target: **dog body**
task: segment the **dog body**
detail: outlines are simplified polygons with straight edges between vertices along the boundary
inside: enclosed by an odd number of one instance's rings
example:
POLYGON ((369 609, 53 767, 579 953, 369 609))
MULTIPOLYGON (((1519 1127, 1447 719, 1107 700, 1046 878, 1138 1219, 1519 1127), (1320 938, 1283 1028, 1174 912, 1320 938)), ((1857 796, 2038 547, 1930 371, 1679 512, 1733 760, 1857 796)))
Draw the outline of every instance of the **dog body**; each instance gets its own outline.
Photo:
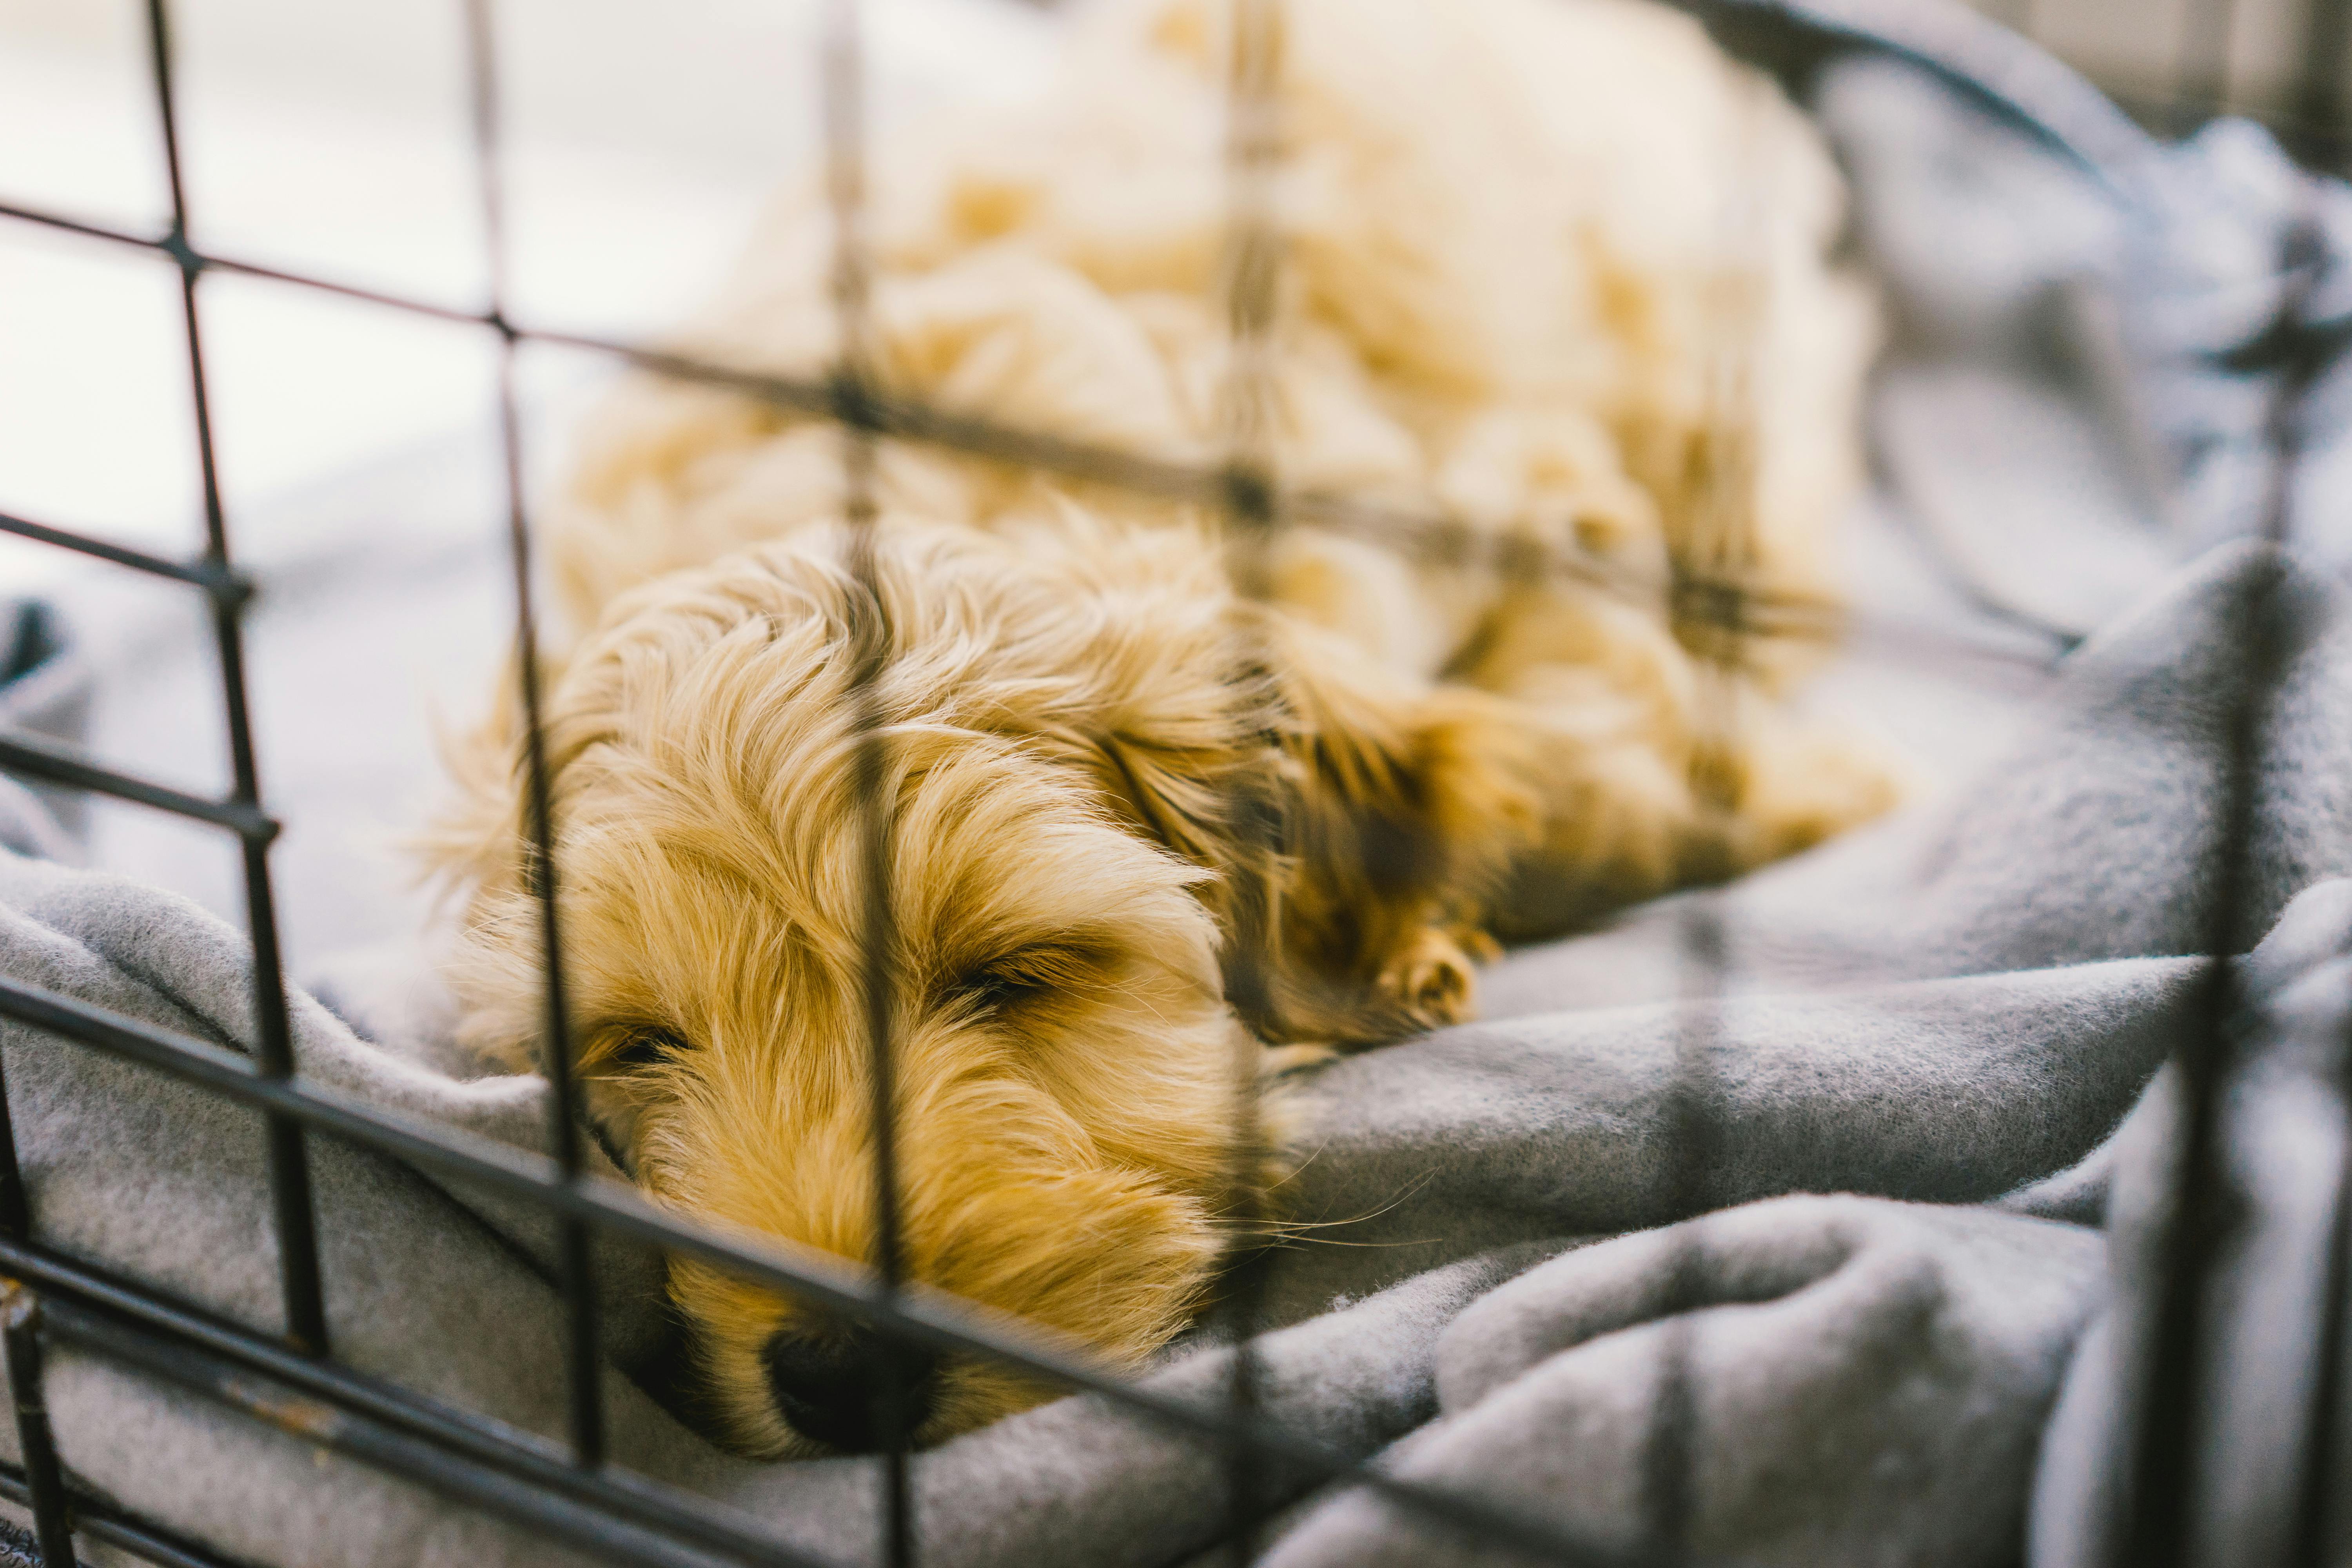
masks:
MULTIPOLYGON (((599 417, 551 549, 579 637, 545 700, 567 973, 592 1114, 647 1189, 685 1212, 857 1260, 874 1249, 860 784, 877 784, 887 840, 906 1261, 909 1277, 1134 1360, 1162 1345, 1195 1311, 1222 1245, 1237 1053, 1372 1044, 1470 1016, 1473 956, 1676 885, 1780 856, 1885 807, 1890 776, 1872 753, 1793 719, 1773 695, 1801 660, 1770 649, 1717 682, 1675 636, 1663 605, 1556 574, 1516 576, 1300 525, 1275 535, 1261 600, 1234 593, 1216 518, 1024 468, 885 444, 869 563, 854 570, 838 432, 723 390, 646 380, 599 417), (885 763, 863 775, 853 671, 864 668, 885 763)), ((1271 460, 1285 485, 1443 509, 1475 538, 1659 586, 1695 563, 1770 592, 1824 594, 1829 522, 1853 482, 1855 402, 1871 341, 1867 296, 1825 264, 1838 196, 1825 157, 1791 109, 1679 18, 1607 0, 1292 0, 1278 87, 1289 139, 1275 203, 1288 261, 1272 343, 1271 460), (1725 440, 1724 342, 1747 377, 1738 440, 1725 440)), ((1219 460, 1222 5, 1136 0, 1091 16, 1067 87, 1032 119, 929 138, 879 169, 873 363, 887 388, 1009 424, 1203 467, 1219 460)), ((751 1451, 792 1455, 871 1439, 857 1331, 695 1264, 672 1278, 726 1431, 751 1451)), ((457 758, 467 802, 441 834, 442 862, 472 889, 455 977, 474 1046, 520 1061, 538 1050, 542 990, 512 711, 457 758)), ((789 199, 724 299, 681 347, 726 364, 806 374, 835 354, 814 191, 789 199)), ((937 1440, 1038 1396, 1003 1370, 960 1363, 915 1369, 921 1439, 937 1440)))

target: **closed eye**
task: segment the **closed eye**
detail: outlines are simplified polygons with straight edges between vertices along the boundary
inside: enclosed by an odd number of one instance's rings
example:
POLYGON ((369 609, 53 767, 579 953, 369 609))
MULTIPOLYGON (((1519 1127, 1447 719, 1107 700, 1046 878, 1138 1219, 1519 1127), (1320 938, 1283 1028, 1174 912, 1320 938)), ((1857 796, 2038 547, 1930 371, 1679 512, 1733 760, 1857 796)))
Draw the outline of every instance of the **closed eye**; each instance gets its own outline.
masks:
POLYGON ((999 955, 962 973, 951 986, 954 996, 986 1013, 1006 1013, 1055 995, 1089 988, 1099 983, 1108 957, 1099 949, 1070 943, 1047 942, 1025 945, 999 955))
POLYGON ((623 1070, 633 1071, 645 1069, 681 1058, 688 1048, 682 1037, 673 1031, 660 1027, 645 1027, 632 1032, 607 1059, 610 1064, 623 1070))

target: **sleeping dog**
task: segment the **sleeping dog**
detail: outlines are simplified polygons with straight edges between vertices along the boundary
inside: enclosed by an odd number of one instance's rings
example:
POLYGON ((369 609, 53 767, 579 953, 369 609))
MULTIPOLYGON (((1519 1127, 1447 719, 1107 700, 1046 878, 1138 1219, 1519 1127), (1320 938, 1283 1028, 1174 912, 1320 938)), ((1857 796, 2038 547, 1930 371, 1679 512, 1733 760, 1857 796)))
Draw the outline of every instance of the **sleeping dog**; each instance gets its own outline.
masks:
MULTIPOLYGON (((1128 1364, 1150 1356, 1199 1310, 1225 1237, 1236 1046, 1287 1065, 1472 1016, 1476 959, 1692 879, 1759 865, 1884 810, 1895 787, 1876 754, 1782 704, 1802 654, 1760 638, 1722 676, 1681 638, 1657 586, 1696 562, 1768 591, 1826 596, 1831 522, 1855 481, 1856 403, 1874 334, 1867 293, 1827 262, 1841 196, 1824 152, 1788 103, 1679 16, 1622 0, 1291 0, 1276 86, 1287 142, 1273 191, 1286 260, 1271 346, 1271 458, 1283 484, 1437 508, 1478 541, 1591 572, 1504 574, 1301 524, 1274 536, 1259 596, 1234 592, 1216 517, 983 458, 887 444, 877 456, 872 560, 853 570, 838 431, 736 393, 650 377, 623 390, 593 423, 550 547, 578 637, 552 659, 544 712, 568 975, 590 1113, 639 1184, 678 1213, 859 1261, 875 1247, 855 669, 868 669, 883 748, 905 1267, 910 1279, 1055 1330, 1128 1364), (1233 984, 1237 931, 1263 938, 1256 984, 1233 984)), ((1013 425, 1206 467, 1219 460, 1222 81, 1228 10, 1216 0, 1111 0, 1077 19, 1066 83, 1034 110, 915 136, 877 162, 871 359, 888 390, 1013 425)), ((681 1259, 671 1279, 713 1406, 745 1451, 791 1457, 873 1441, 864 1334, 803 1304, 681 1259)), ((440 864, 469 891, 454 975, 472 1046, 520 1064, 540 1048, 540 956, 527 859, 519 724, 510 703, 453 758, 464 797, 438 834, 440 864)), ((678 346, 722 364, 810 375, 835 354, 815 180, 784 199, 737 279, 678 346)), ((1035 1401, 1042 1390, 1002 1368, 955 1359, 912 1369, 918 1440, 932 1442, 1035 1401)))

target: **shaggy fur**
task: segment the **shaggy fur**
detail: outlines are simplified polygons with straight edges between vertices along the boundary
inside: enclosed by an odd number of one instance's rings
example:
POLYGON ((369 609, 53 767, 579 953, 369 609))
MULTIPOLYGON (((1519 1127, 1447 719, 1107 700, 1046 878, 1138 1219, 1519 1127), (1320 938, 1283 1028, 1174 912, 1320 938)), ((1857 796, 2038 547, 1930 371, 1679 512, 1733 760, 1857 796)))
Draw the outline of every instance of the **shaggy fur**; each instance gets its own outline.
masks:
MULTIPOLYGON (((849 568, 836 433, 720 391, 648 380, 604 412, 552 537, 555 567, 583 635, 551 679, 547 712, 569 982, 593 1115, 646 1189, 687 1214, 856 1260, 873 1250, 852 668, 872 661, 885 739, 908 1266, 913 1279, 1136 1361, 1196 1311, 1219 1248, 1236 1053, 1371 1044, 1471 1016, 1474 957, 1689 879, 1759 864, 1884 809, 1892 785, 1872 754, 1795 721, 1772 694, 1800 660, 1768 647, 1717 687, 1670 629, 1662 607, 1555 580, 1510 583, 1310 529, 1280 537, 1265 604, 1234 595, 1213 521, 974 458, 887 447, 871 594, 849 568), (1227 968, 1243 924, 1265 931, 1265 984, 1234 991, 1227 968)), ((1838 214, 1835 180, 1801 119, 1681 19, 1612 0, 1292 0, 1280 89, 1291 139, 1279 204, 1289 261, 1276 342, 1275 459, 1287 482, 1441 502, 1469 527, 1663 581, 1670 554, 1819 595, 1830 519, 1853 478, 1854 398, 1871 340, 1866 298, 1822 260, 1838 214), (1721 441, 1727 334, 1753 378, 1744 440, 1721 441)), ((1029 119, 934 134, 882 163, 876 354, 892 386, 1015 423, 1195 461, 1216 457, 1219 6, 1209 0, 1130 0, 1088 17, 1066 88, 1029 119)), ((538 1048, 541 989, 511 712, 457 757, 467 803, 441 835, 442 863, 472 889, 456 977, 472 1044, 516 1058, 538 1048)), ((682 1262, 672 1283, 726 1428, 751 1452, 818 1452, 806 1366, 854 1337, 804 1307, 682 1262)), ((820 205, 792 198, 687 349, 735 363, 807 374, 832 355, 820 205)), ((927 1442, 1019 1407, 1038 1392, 997 1368, 918 1368, 927 1442)))

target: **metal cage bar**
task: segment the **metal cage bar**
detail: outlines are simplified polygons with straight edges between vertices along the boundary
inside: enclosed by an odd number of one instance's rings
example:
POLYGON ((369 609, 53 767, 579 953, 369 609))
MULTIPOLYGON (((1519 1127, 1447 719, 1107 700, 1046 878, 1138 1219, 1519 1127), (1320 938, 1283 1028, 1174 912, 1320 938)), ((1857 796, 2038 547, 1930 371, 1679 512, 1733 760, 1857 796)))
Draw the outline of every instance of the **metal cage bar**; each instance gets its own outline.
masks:
MULTIPOLYGON (((127 1552, 160 1568, 250 1568, 247 1564, 215 1552, 169 1530, 117 1509, 100 1499, 68 1489, 67 1499, 77 1532, 83 1538, 127 1552)), ((29 1510, 33 1508, 31 1489, 22 1468, 0 1462, 0 1499, 29 1510)))
MULTIPOLYGON (((864 64, 859 12, 855 0, 827 0, 822 45, 821 117, 827 208, 832 228, 830 293, 837 345, 828 389, 841 437, 842 509, 853 584, 848 702, 856 741, 860 990, 866 1047, 875 1224, 871 1257, 877 1302, 895 1304, 906 1281, 894 1011, 897 921, 891 900, 894 774, 891 721, 881 689, 894 633, 878 555, 879 514, 876 496, 877 430, 862 417, 877 390, 873 353, 872 267, 866 233, 867 182, 864 64)), ((897 1345, 880 1341, 866 1375, 881 1447, 877 1531, 889 1568, 908 1568, 917 1555, 912 1495, 913 1398, 919 1372, 897 1345)))
MULTIPOLYGON (((1696 660, 1687 782, 1701 833, 1700 862, 1683 868, 1698 886, 1686 896, 1675 928, 1682 981, 1668 1101, 1668 1218, 1696 1216, 1711 1210, 1716 1154, 1713 1058, 1722 1043, 1729 935, 1715 887, 1733 874, 1741 788, 1731 765, 1738 721, 1739 681, 1751 651, 1747 595, 1719 587, 1750 581, 1758 566, 1758 359, 1763 330, 1757 258, 1768 254, 1760 226, 1769 175, 1750 156, 1757 139, 1742 125, 1754 102, 1748 99, 1735 113, 1723 155, 1733 171, 1715 216, 1717 260, 1709 304, 1711 359, 1705 395, 1702 444, 1706 489, 1668 552, 1676 584, 1669 602, 1673 632, 1696 660)), ((1690 1553, 1702 1505, 1696 1470, 1697 1406, 1691 1363, 1706 1243, 1696 1227, 1686 1227, 1674 1255, 1659 1387, 1641 1470, 1643 1523, 1658 1550, 1690 1553)))
MULTIPOLYGON (((2248 1001, 2236 963, 2251 894, 2249 848, 2258 824, 2264 730, 2283 668, 2287 636, 2275 586, 2266 576, 2243 607, 2242 626, 2252 682, 2229 713, 2221 808, 2214 837, 2215 886, 2202 948, 2207 966, 2198 997, 2170 1058, 2180 1077, 2180 1130, 2162 1217, 2151 1353, 2130 1461, 2130 1522, 2121 1561, 2159 1568, 2188 1561, 2200 1500, 2200 1436, 2209 1276, 2222 1245, 2234 1226, 2221 1119, 2229 1075, 2236 1063, 2235 1020, 2248 1001)), ((2282 249, 2282 299, 2260 356, 2275 376, 2264 436, 2272 458, 2260 537, 2275 549, 2288 542, 2303 405, 2327 355, 2305 317, 2324 252, 2306 188, 2304 212, 2290 227, 2282 249)))
POLYGON ((5 513, 0 513, 0 531, 151 574, 189 583, 240 601, 252 592, 248 581, 207 558, 192 563, 172 561, 148 552, 84 536, 5 513))
MULTIPOLYGON (((582 1166, 575 1051, 564 979, 551 795, 542 719, 543 697, 516 374, 516 337, 506 324, 507 237, 494 17, 489 0, 465 0, 467 76, 474 133, 473 160, 488 268, 489 324, 497 333, 496 395, 503 499, 515 607, 515 674, 524 721, 523 758, 526 784, 529 885, 539 908, 544 982, 544 1036, 540 1058, 549 1082, 549 1136, 559 1181, 576 1184, 582 1166)), ((593 1236, 582 1218, 571 1215, 557 1219, 558 1278, 567 1324, 567 1399, 574 1463, 594 1469, 604 1462, 602 1362, 593 1269, 593 1236)))
MULTIPOLYGON (((1072 1390, 1098 1394, 1149 1422, 1213 1440, 1245 1442, 1259 1459, 1278 1461, 1308 1476, 1365 1486, 1422 1513, 1562 1563, 1604 1565, 1643 1561, 1524 1511, 1458 1498, 1442 1489, 1391 1478, 1375 1466, 1351 1461, 1258 1418, 1234 1424, 1225 1412, 1139 1387, 1064 1347, 971 1316, 934 1297, 908 1294, 877 1300, 866 1270, 772 1254, 658 1211, 629 1187, 601 1178, 558 1180, 551 1159, 373 1108, 316 1084, 268 1079, 242 1054, 10 980, 0 979, 0 1016, 172 1075, 234 1102, 278 1111, 343 1140, 498 1192, 537 1202, 554 1215, 576 1215, 614 1232, 711 1262, 757 1282, 870 1322, 882 1332, 933 1352, 982 1354, 1072 1390)), ((310 1362, 243 1331, 221 1331, 207 1343, 253 1358, 254 1368, 340 1405, 355 1399, 362 1385, 331 1362, 310 1362)), ((89 1269, 35 1247, 0 1243, 0 1267, 44 1289, 92 1289, 89 1269)), ((128 1286, 105 1303, 113 1310, 160 1312, 172 1333, 189 1334, 193 1326, 151 1293, 128 1286)), ((582 1494, 609 1500, 626 1498, 609 1469, 577 1473, 569 1483, 582 1494)), ((468 1453, 478 1462, 490 1462, 490 1447, 520 1463, 535 1451, 509 1438, 478 1438, 468 1453)), ((459 1440, 411 1400, 404 1418, 449 1444, 459 1440)))
POLYGON ((34 778, 142 805, 169 814, 228 828, 248 842, 268 843, 279 831, 279 825, 253 804, 232 795, 228 800, 214 800, 123 773, 90 759, 66 743, 24 734, 0 736, 0 766, 34 778))
POLYGON ((76 1560, 71 1520, 47 1407, 43 1376, 43 1352, 39 1337, 42 1303, 16 1280, 0 1286, 0 1336, 21 1454, 26 1497, 35 1522, 36 1538, 44 1568, 70 1568, 76 1560))
MULTIPOLYGON (((2322 1317, 2314 1386, 2305 1422, 2305 1440, 2292 1542, 2294 1568, 2326 1568, 2332 1554, 2330 1534, 2345 1504, 2338 1495, 2341 1468, 2347 1456, 2342 1427, 2346 1416, 2345 1379, 2352 1368, 2352 1349, 2347 1346, 2347 1295, 2352 1295, 2352 1152, 2340 1164, 2330 1203, 2330 1216, 2320 1278, 2322 1317)), ((2334 1085, 2338 1094, 2352 1094, 2352 1039, 2347 1039, 2339 1055, 2334 1085)))
MULTIPOLYGON (((1223 153, 1225 216, 1220 285, 1228 363, 1217 397, 1226 478, 1216 497, 1225 572, 1235 598, 1253 606, 1270 597, 1273 552, 1285 519, 1275 502, 1279 389, 1272 363, 1285 247, 1273 218, 1271 184, 1282 156, 1280 81, 1286 29, 1283 0, 1234 0, 1223 79, 1226 121, 1223 153)), ((1252 1264, 1266 1215, 1260 1188, 1268 1149, 1258 1110, 1260 1049, 1251 1031, 1234 1032, 1225 1176, 1223 1277, 1228 1281, 1217 1311, 1232 1347, 1225 1405, 1236 1429, 1259 1414, 1262 1377, 1255 1341, 1263 1316, 1263 1270, 1252 1264)), ((1273 912, 1252 887, 1240 886, 1225 967, 1230 1001, 1244 1019, 1272 1014, 1273 912)), ((1226 1549, 1236 1568, 1255 1561, 1261 1521, 1272 1507, 1247 1445, 1229 1440, 1224 1457, 1226 1549)), ((1223 805, 1247 858, 1280 852, 1265 807, 1246 787, 1235 787, 1223 805)), ((1238 628, 1234 667, 1244 671, 1273 668, 1252 620, 1238 628)))
MULTIPOLYGON (((170 192, 172 226, 161 247, 178 263, 194 424, 201 474, 206 561, 221 576, 231 572, 229 544, 216 462, 198 300, 204 263, 188 246, 189 212, 178 137, 173 51, 165 0, 147 0, 146 14, 154 98, 170 192)), ((328 1337, 307 1158, 298 1124, 273 1115, 266 1122, 273 1234, 278 1247, 285 1331, 290 1342, 311 1353, 326 1353, 328 1337)), ((256 1059, 266 1077, 287 1080, 295 1070, 265 836, 240 834, 249 940, 254 947, 253 981, 256 1059)), ((235 805, 260 810, 245 669, 239 605, 214 595, 211 608, 227 724, 235 805)))
POLYGON ((420 1396, 331 1362, 299 1357, 268 1337, 92 1266, 0 1242, 0 1264, 39 1289, 59 1310, 51 1314, 47 1331, 112 1353, 126 1345, 174 1383, 307 1440, 367 1458, 394 1447, 435 1455, 436 1469, 419 1479, 460 1500, 532 1524, 553 1516, 573 1539, 658 1533, 723 1558, 823 1566, 753 1521, 669 1487, 612 1470, 586 1471, 574 1464, 566 1447, 420 1396))
POLYGON ((2190 7, 2173 83, 2170 127, 2177 135, 2194 130, 2204 113, 2219 110, 2229 99, 2236 7, 2235 0, 2206 0, 2190 7))
MULTIPOLYGON (((429 300, 309 277, 192 248, 200 268, 323 292, 358 302, 511 334, 515 341, 609 356, 651 374, 736 393, 796 415, 830 419, 879 439, 898 439, 1042 470, 1164 501, 1221 510, 1230 504, 1231 469, 1198 467, 1013 426, 869 384, 845 399, 835 377, 743 369, 660 348, 582 333, 536 328, 429 300)), ((1654 576, 1625 563, 1529 540, 1496 541, 1442 510, 1377 501, 1311 488, 1286 489, 1276 484, 1259 503, 1271 514, 1400 549, 1433 563, 1472 567, 1515 579, 1553 575, 1646 604, 1659 604, 1669 591, 1697 585, 1691 577, 1654 576)), ((1826 639, 1867 627, 1889 643, 1944 650, 1958 639, 1891 622, 1871 622, 1853 609, 1762 585, 1721 583, 1703 585, 1724 596, 1741 598, 1756 636, 1826 639)), ((169 241, 0 203, 0 216, 103 242, 148 250, 168 250, 169 241)), ((2019 655, 1996 645, 1958 641, 1962 651, 2019 662, 2019 655)))
POLYGON ((2307 0, 2299 50, 2299 68, 2287 108, 2286 138, 2292 149, 2311 163, 2333 172, 2343 167, 2346 142, 2348 76, 2352 76, 2352 0, 2307 0))
MULTIPOLYGON (((171 226, 157 237, 0 204, 0 216, 168 257, 178 268, 204 496, 206 546, 195 562, 177 562, 27 519, 0 515, 5 532, 199 588, 212 607, 235 784, 219 802, 137 779, 50 743, 0 736, 0 767, 210 823, 238 835, 253 948, 256 1043, 251 1058, 0 978, 0 1015, 179 1079, 265 1116, 285 1340, 208 1319, 146 1287, 52 1254, 35 1241, 0 1084, 0 1263, 13 1279, 5 1338, 26 1468, 0 1474, 0 1497, 31 1506, 45 1559, 70 1563, 72 1530, 166 1563, 215 1562, 201 1550, 71 1493, 39 1413, 42 1335, 93 1349, 266 1420, 307 1411, 311 1438, 501 1514, 636 1563, 807 1562, 750 1521, 604 1463, 591 1242, 605 1230, 699 1258, 874 1327, 886 1344, 875 1370, 887 1443, 879 1536, 893 1565, 915 1558, 904 1348, 991 1356, 1223 1447, 1234 1555, 1246 1563, 1264 1505, 1255 1488, 1264 1461, 1373 1490, 1434 1520, 1565 1564, 1675 1561, 1690 1522, 1686 1413, 1665 1412, 1652 1504, 1660 1552, 1608 1549, 1525 1511, 1398 1479, 1278 1429, 1258 1409, 1247 1269, 1233 1295, 1234 1372, 1223 1407, 1198 1406, 1134 1386, 1061 1347, 904 1289, 891 1040, 887 720, 875 689, 883 645, 872 478, 877 442, 897 438, 1024 465, 1219 511, 1242 595, 1262 595, 1265 552, 1285 521, 1304 521, 1517 576, 1555 574, 1673 609, 1734 658, 1750 637, 1862 633, 1944 656, 2042 662, 2004 649, 1951 645, 1757 588, 1738 544, 1675 560, 1671 577, 1654 582, 1572 552, 1495 545, 1445 515, 1282 486, 1270 455, 1268 353, 1279 247, 1266 208, 1276 113, 1277 0, 1238 0, 1228 102, 1228 451, 1222 468, 1198 468, 1007 426, 891 393, 876 383, 869 358, 870 264, 864 251, 865 148, 854 0, 830 0, 823 79, 839 357, 821 376, 751 373, 651 348, 519 326, 507 316, 493 17, 488 0, 465 0, 477 172, 492 278, 487 310, 473 311, 207 254, 194 244, 182 178, 166 0, 144 0, 172 199, 171 226), (876 1148, 877 1244, 870 1269, 786 1258, 656 1212, 632 1190, 583 1172, 561 956, 552 808, 544 752, 516 359, 525 342, 583 349, 834 422, 843 430, 845 507, 860 586, 877 608, 852 683, 860 746, 865 985, 876 1148), (215 460, 197 285, 212 270, 271 281, 494 332, 534 874, 546 953, 552 1154, 537 1157, 368 1108, 295 1074, 267 857, 278 826, 260 805, 240 628, 250 587, 232 564, 215 460), (572 1424, 566 1450, 357 1374, 330 1358, 304 1143, 306 1128, 534 1201, 558 1226, 572 1424), (255 1375, 312 1404, 272 1405, 255 1375)), ((2169 1562, 2189 1521, 2198 1288, 2210 1252, 2214 1104, 2231 970, 2215 958, 2209 1018, 2180 1047, 2193 1090, 2163 1330, 2140 1468, 2143 1562, 2169 1562)), ((1675 1181, 1692 1213, 1703 1205, 1706 1153, 1703 1076, 1725 969, 1723 928, 1702 895, 1683 929, 1686 964, 1701 985, 1677 1058, 1675 1181)), ((2259 742, 2259 701, 2238 720, 2213 952, 2235 931, 2259 742)), ((2314 0, 2300 119, 2340 121, 2352 0, 2314 0)), ((2290 290, 2273 438, 2279 462, 2265 533, 2282 538, 2296 404, 2320 363, 2298 336, 2301 291, 2290 290)), ((1245 1067, 1237 1071, 1234 1191, 1246 1193, 1260 1143, 1245 1067)), ((2230 0, 2210 0, 2199 16, 2218 18, 2213 100, 2225 93, 2230 0)), ((1266 984, 1247 940, 1237 985, 1266 984)), ((2331 1345, 2343 1336, 2341 1289, 2329 1300, 2331 1345)))

